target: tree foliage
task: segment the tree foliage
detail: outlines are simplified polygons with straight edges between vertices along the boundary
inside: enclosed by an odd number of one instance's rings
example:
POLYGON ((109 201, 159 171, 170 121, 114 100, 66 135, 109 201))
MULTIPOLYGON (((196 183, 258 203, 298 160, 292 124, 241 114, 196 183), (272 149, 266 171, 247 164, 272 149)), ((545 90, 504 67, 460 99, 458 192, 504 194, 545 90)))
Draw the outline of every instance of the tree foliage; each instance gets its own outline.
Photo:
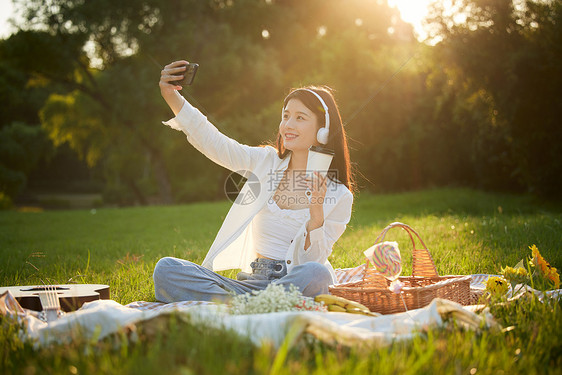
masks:
POLYGON ((51 150, 50 145, 44 134, 43 130, 37 126, 33 126, 22 123, 15 122, 0 129, 0 191, 11 197, 22 191, 27 182, 27 176, 39 161, 40 158, 50 154, 51 150))
POLYGON ((411 26, 402 22, 396 9, 379 0, 308 0, 231 0, 181 1, 145 0, 137 1, 17 0, 16 5, 25 20, 19 32, 0 42, 2 81, 13 83, 9 90, 0 88, 0 97, 10 96, 15 109, 3 108, 1 114, 12 121, 34 116, 55 145, 67 144, 91 165, 104 171, 106 199, 122 203, 149 203, 224 198, 221 188, 227 173, 187 145, 185 138, 159 124, 172 115, 159 95, 157 82, 163 65, 179 58, 200 63, 200 70, 194 84, 182 93, 225 133, 244 143, 258 145, 275 138, 282 99, 291 87, 309 84, 326 84, 335 88, 350 141, 350 148, 359 178, 359 187, 383 191, 455 184, 506 190, 529 190, 552 195, 560 184, 562 162, 560 145, 556 141, 561 131, 555 120, 560 110, 560 2, 519 1, 526 8, 517 8, 506 0, 457 0, 457 12, 449 15, 436 3, 428 24, 441 41, 433 47, 414 41, 411 26), (24 117, 16 112, 28 100, 36 105, 24 117), (458 14, 465 14, 466 22, 458 23, 458 14))
POLYGON ((467 21, 457 25, 451 17, 444 17, 442 9, 436 9, 432 23, 443 40, 435 49, 436 59, 447 62, 456 84, 462 91, 465 99, 458 102, 469 104, 480 102, 480 109, 471 110, 466 114, 472 117, 470 128, 476 131, 476 137, 471 140, 474 150, 475 165, 479 171, 476 177, 488 187, 504 188, 508 185, 520 186, 538 193, 551 196, 557 194, 562 181, 562 147, 558 141, 562 133, 558 118, 562 107, 562 67, 559 62, 562 57, 562 3, 558 1, 529 1, 519 2, 519 7, 508 1, 492 0, 458 0, 459 11, 467 15, 467 21))

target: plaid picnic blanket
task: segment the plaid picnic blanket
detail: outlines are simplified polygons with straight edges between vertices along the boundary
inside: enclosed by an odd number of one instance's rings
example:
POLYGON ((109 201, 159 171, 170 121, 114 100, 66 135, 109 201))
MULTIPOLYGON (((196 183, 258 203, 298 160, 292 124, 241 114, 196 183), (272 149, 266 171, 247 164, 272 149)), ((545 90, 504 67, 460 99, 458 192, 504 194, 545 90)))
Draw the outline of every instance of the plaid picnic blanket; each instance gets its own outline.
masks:
MULTIPOLYGON (((415 336, 421 327, 429 328, 443 325, 447 321, 443 318, 453 316, 469 329, 479 330, 482 326, 498 327, 490 313, 476 314, 477 306, 462 306, 454 302, 435 298, 431 304, 422 308, 405 312, 374 317, 355 314, 311 311, 284 312, 247 315, 231 315, 226 305, 208 302, 188 301, 167 304, 156 302, 136 301, 124 306, 112 300, 100 300, 86 303, 79 310, 69 313, 50 323, 46 323, 37 318, 37 313, 22 308, 9 291, 0 296, 0 314, 14 318, 27 328, 21 333, 38 345, 45 345, 55 342, 66 342, 74 337, 72 333, 78 330, 81 335, 101 339, 124 328, 159 317, 166 317, 172 313, 189 315, 191 322, 234 330, 249 337, 257 346, 265 340, 278 347, 282 344, 288 332, 298 328, 299 332, 308 332, 322 341, 363 346, 386 346, 398 340, 407 340, 415 336)), ((362 266, 336 270, 337 282, 351 282, 361 280, 362 266)), ((487 278, 494 275, 478 274, 471 276, 471 289, 484 291, 487 278)), ((545 296, 541 292, 525 288, 521 293, 533 292, 541 299, 547 297, 562 298, 562 290, 547 291, 545 296)))
MULTIPOLYGON (((175 308, 181 308, 213 304, 213 302, 193 301, 185 301, 170 303, 168 304, 157 302, 136 301, 126 305, 128 307, 144 311, 149 310, 172 310, 175 308)), ((363 264, 356 267, 350 268, 336 269, 335 271, 337 283, 335 284, 341 284, 361 281, 365 265, 363 264)), ((475 291, 480 292, 485 289, 486 282, 489 276, 495 276, 497 275, 476 274, 471 276, 471 289, 475 291)))

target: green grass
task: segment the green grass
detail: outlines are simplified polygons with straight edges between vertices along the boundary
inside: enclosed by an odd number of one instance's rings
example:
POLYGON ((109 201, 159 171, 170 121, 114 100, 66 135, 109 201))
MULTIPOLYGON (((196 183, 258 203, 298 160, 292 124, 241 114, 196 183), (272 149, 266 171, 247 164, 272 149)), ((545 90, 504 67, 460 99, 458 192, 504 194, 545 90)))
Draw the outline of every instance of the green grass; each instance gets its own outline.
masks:
MULTIPOLYGON (((24 285, 44 282, 55 283, 77 282, 110 284, 113 299, 124 304, 137 300, 154 300, 152 270, 159 257, 174 256, 202 262, 230 206, 229 201, 180 206, 68 211, 54 211, 38 213, 0 212, 0 285, 24 285)), ((538 201, 533 197, 486 193, 462 189, 435 189, 421 192, 375 196, 363 193, 356 197, 352 219, 345 233, 335 246, 330 262, 336 267, 349 267, 363 263, 362 251, 371 246, 382 229, 392 221, 405 222, 418 231, 429 248, 440 274, 497 273, 501 266, 513 265, 530 253, 528 246, 536 244, 545 258, 560 270, 562 266, 562 210, 559 205, 538 201)), ((507 333, 487 332, 477 333, 451 327, 425 332, 412 341, 368 352, 321 344, 305 337, 283 358, 277 358, 279 373, 471 373, 561 373, 562 349, 559 337, 562 327, 560 303, 541 304, 531 300, 518 302, 505 307, 497 306, 491 310, 502 325, 516 327, 507 333)), ((161 335, 142 336, 137 343, 119 335, 99 343, 78 342, 37 350, 17 338, 15 325, 2 319, 0 369, 7 373, 95 373, 99 372, 132 373, 270 373, 277 354, 270 347, 253 348, 247 339, 180 321, 166 322, 161 335)), ((399 241, 404 263, 404 274, 411 274, 411 246, 405 233, 394 229, 386 238, 399 241)))

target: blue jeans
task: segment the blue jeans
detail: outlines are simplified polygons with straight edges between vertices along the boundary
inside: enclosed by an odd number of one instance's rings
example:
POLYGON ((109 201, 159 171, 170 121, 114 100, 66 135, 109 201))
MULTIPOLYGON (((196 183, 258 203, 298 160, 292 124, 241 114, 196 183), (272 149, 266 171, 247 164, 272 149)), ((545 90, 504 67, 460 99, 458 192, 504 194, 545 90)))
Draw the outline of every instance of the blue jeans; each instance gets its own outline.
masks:
POLYGON ((153 275, 156 299, 166 303, 191 300, 200 301, 216 301, 227 302, 235 294, 250 293, 254 290, 264 290, 270 283, 283 285, 288 290, 290 284, 295 285, 301 292, 305 296, 313 297, 319 294, 328 293, 328 286, 332 281, 331 274, 325 266, 316 262, 308 262, 304 264, 295 266, 288 274, 280 278, 271 280, 251 279, 241 281, 228 278, 220 275, 204 267, 189 261, 172 257, 166 257, 159 260, 155 267, 153 275))

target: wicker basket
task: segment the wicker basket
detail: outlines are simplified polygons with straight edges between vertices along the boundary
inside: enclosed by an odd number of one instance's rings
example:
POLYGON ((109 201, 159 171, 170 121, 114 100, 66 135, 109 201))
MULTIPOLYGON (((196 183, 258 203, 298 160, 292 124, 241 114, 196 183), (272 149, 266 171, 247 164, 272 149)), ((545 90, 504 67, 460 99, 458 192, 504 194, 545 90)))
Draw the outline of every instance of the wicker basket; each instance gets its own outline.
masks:
POLYGON ((388 290, 391 282, 373 268, 369 268, 369 261, 367 260, 361 281, 330 286, 330 293, 351 300, 356 301, 368 307, 371 311, 386 314, 401 312, 405 311, 405 304, 408 310, 420 308, 426 306, 435 298, 441 298, 451 300, 466 305, 474 302, 474 298, 471 294, 470 285, 471 276, 439 276, 432 258, 422 239, 412 228, 405 224, 396 222, 386 227, 377 238, 375 243, 382 242, 387 232, 393 228, 402 228, 407 231, 413 245, 413 276, 398 277, 404 285, 400 295, 388 290), (419 242, 422 248, 417 248, 414 236, 419 242))

